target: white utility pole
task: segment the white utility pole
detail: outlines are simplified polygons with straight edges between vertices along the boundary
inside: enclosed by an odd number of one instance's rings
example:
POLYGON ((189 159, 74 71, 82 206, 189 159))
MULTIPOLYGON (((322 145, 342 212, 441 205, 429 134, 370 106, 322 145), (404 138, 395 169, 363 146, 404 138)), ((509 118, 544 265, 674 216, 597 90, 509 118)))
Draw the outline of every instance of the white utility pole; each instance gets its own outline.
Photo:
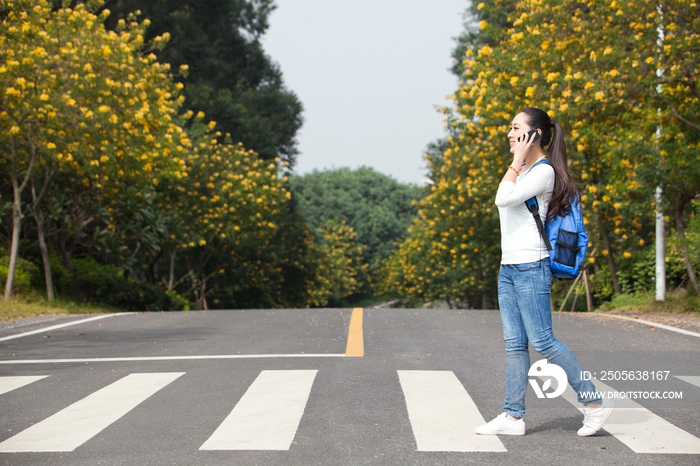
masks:
MULTIPOLYGON (((656 215, 655 234, 656 238, 655 245, 655 274, 656 296, 656 301, 665 301, 666 287, 665 252, 665 223, 662 205, 662 197, 663 191, 661 185, 656 187, 655 198, 655 207, 656 215)), ((657 28, 659 51, 663 50, 664 34, 663 23, 657 28)), ((657 76, 662 79, 664 72, 663 67, 657 68, 657 76)), ((661 127, 657 126, 657 149, 661 134, 661 127)), ((663 18, 663 11, 661 5, 658 5, 657 10, 661 18, 663 18)), ((657 92, 662 92, 660 83, 657 88, 657 92)))
POLYGON ((657 186, 655 195, 656 203, 656 228, 655 233, 656 239, 655 244, 656 248, 655 251, 656 265, 655 270, 656 298, 657 301, 665 301, 666 285, 665 280, 666 276, 665 265, 665 223, 662 206, 662 186, 657 186))

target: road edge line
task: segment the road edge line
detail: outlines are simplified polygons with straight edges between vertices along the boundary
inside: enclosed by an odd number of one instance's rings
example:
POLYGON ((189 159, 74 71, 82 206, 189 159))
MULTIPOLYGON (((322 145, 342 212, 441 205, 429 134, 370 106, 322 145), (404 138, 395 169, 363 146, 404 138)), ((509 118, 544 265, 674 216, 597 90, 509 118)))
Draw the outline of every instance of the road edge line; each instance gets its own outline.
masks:
POLYGON ((115 316, 129 314, 127 313, 117 313, 111 314, 102 315, 80 320, 38 329, 31 331, 8 336, 0 338, 0 342, 33 335, 35 334, 47 332, 58 329, 66 327, 85 323, 115 316))
POLYGON ((687 330, 679 328, 650 321, 613 314, 596 313, 596 315, 626 320, 652 326, 671 331, 700 338, 700 333, 694 332, 687 330))

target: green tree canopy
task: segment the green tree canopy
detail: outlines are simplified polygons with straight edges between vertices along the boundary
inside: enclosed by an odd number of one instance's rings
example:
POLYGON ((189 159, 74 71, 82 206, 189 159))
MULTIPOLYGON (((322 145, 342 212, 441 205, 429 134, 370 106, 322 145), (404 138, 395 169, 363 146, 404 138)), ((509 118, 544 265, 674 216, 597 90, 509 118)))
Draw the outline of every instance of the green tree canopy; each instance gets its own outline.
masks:
POLYGON ((355 170, 347 168, 323 171, 317 171, 301 176, 290 177, 290 188, 300 211, 304 213, 310 224, 315 230, 319 230, 330 220, 339 223, 346 222, 357 234, 357 242, 364 246, 364 257, 372 272, 377 269, 380 263, 390 255, 397 240, 404 237, 418 209, 412 203, 423 195, 423 187, 403 184, 368 167, 362 167, 355 170))
POLYGON ((302 106, 295 94, 285 87, 280 69, 265 53, 260 40, 268 28, 268 17, 275 7, 272 0, 167 0, 155 1, 133 0, 107 0, 102 7, 111 11, 107 26, 112 28, 133 12, 140 12, 140 18, 151 20, 144 39, 148 40, 168 32, 171 39, 157 55, 159 61, 169 63, 175 71, 184 65, 189 69, 187 75, 180 75, 175 78, 184 84, 185 107, 196 112, 203 111, 207 120, 216 120, 220 133, 231 135, 232 140, 257 153, 264 159, 273 160, 278 157, 293 167, 297 151, 295 136, 302 123, 302 106))

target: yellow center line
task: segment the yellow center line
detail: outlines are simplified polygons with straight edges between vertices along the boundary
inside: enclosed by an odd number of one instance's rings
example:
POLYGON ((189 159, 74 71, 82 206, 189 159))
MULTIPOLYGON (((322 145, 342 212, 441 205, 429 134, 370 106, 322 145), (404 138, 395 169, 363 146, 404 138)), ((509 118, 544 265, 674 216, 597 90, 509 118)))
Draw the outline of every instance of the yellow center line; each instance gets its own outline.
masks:
POLYGON ((363 308, 354 308, 351 317, 349 328, 346 350, 345 357, 364 357, 363 324, 363 308))

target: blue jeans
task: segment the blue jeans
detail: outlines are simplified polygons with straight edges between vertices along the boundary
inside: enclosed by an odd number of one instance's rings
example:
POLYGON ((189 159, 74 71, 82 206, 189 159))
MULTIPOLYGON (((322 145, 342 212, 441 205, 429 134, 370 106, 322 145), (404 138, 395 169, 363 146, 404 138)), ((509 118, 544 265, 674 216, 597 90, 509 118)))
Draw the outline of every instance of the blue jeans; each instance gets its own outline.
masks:
POLYGON ((569 383, 576 392, 579 403, 600 402, 600 397, 582 398, 581 393, 595 393, 595 387, 592 382, 581 378, 582 368, 570 350, 554 337, 552 326, 550 293, 551 291, 552 277, 547 258, 541 261, 523 264, 501 265, 498 286, 498 297, 506 350, 506 392, 504 412, 519 419, 525 414, 525 397, 528 384, 528 373, 530 366, 528 343, 551 363, 558 365, 565 371, 569 383))

